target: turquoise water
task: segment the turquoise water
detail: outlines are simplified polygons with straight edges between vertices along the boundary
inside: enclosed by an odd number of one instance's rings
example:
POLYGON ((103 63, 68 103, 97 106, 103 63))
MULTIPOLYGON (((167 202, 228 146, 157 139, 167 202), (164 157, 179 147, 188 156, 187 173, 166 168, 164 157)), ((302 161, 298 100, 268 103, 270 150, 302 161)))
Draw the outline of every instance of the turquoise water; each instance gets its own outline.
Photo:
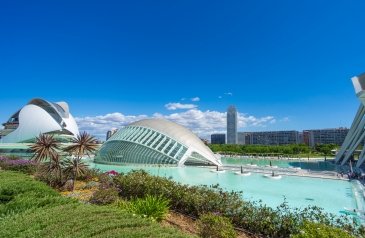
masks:
POLYGON ((285 197, 288 203, 292 207, 302 208, 311 205, 316 205, 323 208, 325 211, 340 215, 344 208, 354 209, 363 208, 356 201, 353 190, 355 184, 352 182, 338 180, 284 176, 280 180, 270 179, 265 177, 261 174, 252 173, 252 176, 242 176, 236 175, 231 170, 224 173, 213 173, 211 168, 191 167, 159 167, 137 166, 121 166, 97 164, 91 163, 92 167, 105 171, 114 170, 120 172, 128 172, 134 169, 143 169, 151 174, 166 177, 170 177, 174 180, 185 184, 194 185, 211 185, 218 184, 226 190, 243 191, 243 198, 256 201, 261 200, 269 206, 275 207, 282 203, 285 197))
POLYGON ((308 161, 304 159, 302 160, 289 160, 285 159, 277 160, 278 159, 273 160, 265 159, 243 158, 230 158, 224 157, 221 159, 223 164, 228 165, 240 165, 255 164, 259 166, 265 166, 270 165, 270 161, 272 165, 272 166, 276 166, 284 168, 293 167, 299 167, 303 169, 317 171, 334 171, 338 170, 339 166, 335 165, 332 163, 327 161, 319 160, 310 160, 308 161))

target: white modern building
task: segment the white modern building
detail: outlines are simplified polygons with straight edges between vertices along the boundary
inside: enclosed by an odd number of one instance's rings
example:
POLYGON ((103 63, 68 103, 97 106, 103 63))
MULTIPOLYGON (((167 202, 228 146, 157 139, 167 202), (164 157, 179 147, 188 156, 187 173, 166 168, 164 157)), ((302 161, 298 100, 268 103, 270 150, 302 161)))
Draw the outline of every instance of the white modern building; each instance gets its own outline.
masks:
POLYGON ((132 123, 116 132, 109 140, 105 142, 93 160, 97 163, 118 164, 161 164, 182 166, 188 164, 217 165, 221 165, 220 158, 213 153, 198 137, 185 127, 164 119, 147 119, 132 123))
POLYGON ((0 142, 5 143, 20 143, 31 142, 40 134, 52 134, 61 141, 68 141, 78 135, 79 133, 78 127, 73 117, 70 113, 68 104, 65 102, 52 103, 42 99, 37 98, 31 100, 29 103, 12 115, 7 122, 3 124, 4 129, 0 130, 0 142))
POLYGON ((361 74, 352 78, 353 85, 355 89, 356 94, 360 101, 361 102, 354 120, 352 124, 342 145, 340 150, 336 156, 335 161, 338 164, 344 165, 352 158, 353 154, 357 148, 361 145, 363 146, 362 150, 359 156, 359 158, 356 164, 356 167, 360 167, 365 161, 365 146, 362 145, 365 138, 365 128, 364 130, 365 124, 365 74, 361 74))

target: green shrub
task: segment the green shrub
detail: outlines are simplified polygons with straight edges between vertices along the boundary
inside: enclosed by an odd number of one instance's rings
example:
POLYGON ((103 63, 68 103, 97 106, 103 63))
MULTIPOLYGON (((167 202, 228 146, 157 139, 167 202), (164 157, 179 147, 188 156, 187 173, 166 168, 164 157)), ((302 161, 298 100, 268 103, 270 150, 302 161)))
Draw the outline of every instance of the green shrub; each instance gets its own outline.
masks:
POLYGON ((236 212, 236 210, 244 204, 240 193, 234 192, 226 192, 218 186, 213 186, 209 187, 203 186, 192 186, 184 185, 168 179, 149 175, 149 174, 140 170, 138 171, 133 171, 125 175, 116 176, 114 179, 115 186, 121 191, 120 195, 127 199, 142 198, 148 195, 162 196, 169 200, 171 208, 184 214, 198 217, 200 214, 204 214, 210 212, 217 212, 221 213, 226 212, 232 214, 236 212))
POLYGON ((204 238, 233 238, 237 236, 233 226, 228 218, 217 215, 210 213, 201 216, 197 222, 199 231, 199 235, 204 238))
POLYGON ((165 197, 170 200, 170 208, 181 213, 191 216, 198 217, 203 214, 210 213, 216 213, 229 218, 232 223, 235 226, 266 237, 289 237, 293 234, 298 234, 301 226, 307 221, 319 223, 338 228, 343 230, 358 237, 365 237, 365 231, 364 226, 346 216, 336 216, 332 214, 325 213, 320 207, 312 206, 302 209, 290 209, 285 201, 275 209, 267 206, 260 201, 256 202, 243 201, 240 193, 234 192, 227 192, 223 190, 218 186, 190 186, 181 184, 165 178, 150 175, 143 171, 133 171, 127 174, 121 174, 115 177, 113 181, 120 192, 120 196, 129 200, 135 198, 142 198, 148 195, 165 197))
POLYGON ((299 234, 293 235, 293 238, 353 238, 355 237, 351 235, 347 232, 338 228, 335 228, 324 224, 309 222, 305 222, 301 228, 299 234))
POLYGON ((119 198, 118 193, 118 191, 114 188, 109 188, 105 189, 101 189, 96 191, 93 195, 90 200, 90 203, 100 205, 105 205, 110 204, 114 202, 119 198))
POLYGON ((148 195, 144 198, 138 198, 130 202, 129 206, 127 206, 127 210, 134 214, 141 215, 139 216, 151 218, 152 220, 161 221, 167 214, 169 210, 169 200, 166 199, 160 196, 157 197, 155 196, 148 195))
POLYGON ((93 179, 98 177, 102 172, 98 169, 90 168, 86 168, 85 171, 85 173, 81 175, 81 173, 77 178, 77 180, 80 181, 91 181, 93 179))

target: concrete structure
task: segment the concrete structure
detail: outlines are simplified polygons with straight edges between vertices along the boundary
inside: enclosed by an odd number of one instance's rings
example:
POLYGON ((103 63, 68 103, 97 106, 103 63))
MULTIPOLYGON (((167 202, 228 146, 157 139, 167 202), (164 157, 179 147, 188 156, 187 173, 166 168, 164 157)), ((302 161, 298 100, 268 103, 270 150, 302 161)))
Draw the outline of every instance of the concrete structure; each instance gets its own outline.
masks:
MULTIPOLYGON (((365 105, 365 74, 361 74, 363 75, 356 76, 352 78, 352 82, 357 96, 361 102, 356 115, 353 122, 343 143, 340 150, 336 156, 335 161, 338 164, 344 165, 348 162, 359 145, 362 145, 365 138, 365 105)), ((365 146, 364 146, 355 167, 360 167, 364 163, 365 159, 365 146)))
POLYGON ((227 144, 237 144, 237 122, 238 124, 237 117, 237 111, 235 107, 236 106, 230 106, 227 111, 227 144))
POLYGON ((58 140, 66 142, 70 140, 79 134, 78 127, 72 115, 70 114, 68 104, 64 102, 53 103, 42 99, 37 98, 31 100, 29 103, 12 115, 7 122, 3 124, 4 129, 0 131, 0 142, 7 143, 11 143, 30 142, 41 133, 53 134, 58 140))
POLYGON ((211 137, 211 144, 225 144, 226 142, 226 135, 224 134, 212 134, 211 137))
POLYGON ((330 129, 324 129, 308 130, 304 130, 303 133, 303 142, 307 145, 311 147, 313 147, 317 144, 331 144, 342 145, 348 133, 349 129, 345 128, 332 128, 330 129))
POLYGON ((297 131, 266 131, 262 132, 242 132, 242 137, 246 138, 245 139, 245 144, 250 145, 248 144, 255 145, 280 145, 295 144, 299 144, 299 132, 297 131))
POLYGON ((119 130, 115 128, 112 129, 108 131, 107 130, 106 139, 107 140, 119 130))
POLYGON ((167 120, 161 119, 145 119, 131 124, 121 129, 105 142, 95 157, 94 161, 98 163, 110 163, 121 164, 125 163, 138 164, 161 164, 181 166, 185 164, 221 165, 220 158, 215 155, 200 139, 189 130, 182 126, 167 120))

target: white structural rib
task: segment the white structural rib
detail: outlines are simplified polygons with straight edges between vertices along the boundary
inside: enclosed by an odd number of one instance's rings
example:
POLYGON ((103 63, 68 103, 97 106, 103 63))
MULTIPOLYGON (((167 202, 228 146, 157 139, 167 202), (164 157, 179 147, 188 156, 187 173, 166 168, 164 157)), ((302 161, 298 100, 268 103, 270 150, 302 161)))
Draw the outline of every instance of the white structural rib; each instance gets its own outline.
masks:
MULTIPOLYGON (((351 79, 355 90, 355 92, 361 103, 359 107, 350 129, 342 145, 340 150, 336 156, 335 161, 338 164, 344 165, 348 162, 353 155, 354 152, 359 145, 364 142, 365 138, 365 117, 364 119, 365 113, 365 74, 361 74, 363 75, 356 76, 351 79)), ((365 159, 364 154, 365 156, 365 145, 362 151, 359 156, 359 159, 356 164, 356 167, 360 167, 364 163, 365 159)))

